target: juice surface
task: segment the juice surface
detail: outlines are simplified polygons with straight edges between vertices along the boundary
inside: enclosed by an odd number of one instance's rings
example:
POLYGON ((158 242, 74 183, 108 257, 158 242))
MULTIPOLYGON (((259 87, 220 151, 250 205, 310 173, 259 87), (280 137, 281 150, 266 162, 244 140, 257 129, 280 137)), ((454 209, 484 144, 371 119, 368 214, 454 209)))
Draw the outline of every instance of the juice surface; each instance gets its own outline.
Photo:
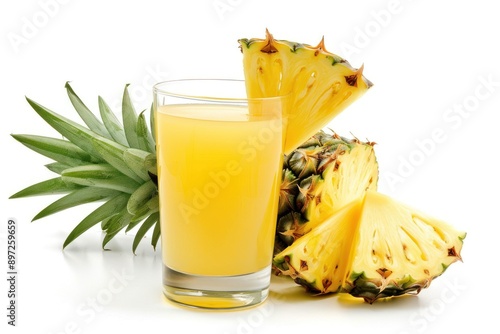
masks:
POLYGON ((169 268, 183 273, 199 275, 239 275, 260 271, 271 264, 277 212, 278 188, 281 177, 282 159, 282 120, 272 116, 249 116, 245 107, 193 104, 194 105, 162 106, 156 112, 158 166, 163 260, 169 268))

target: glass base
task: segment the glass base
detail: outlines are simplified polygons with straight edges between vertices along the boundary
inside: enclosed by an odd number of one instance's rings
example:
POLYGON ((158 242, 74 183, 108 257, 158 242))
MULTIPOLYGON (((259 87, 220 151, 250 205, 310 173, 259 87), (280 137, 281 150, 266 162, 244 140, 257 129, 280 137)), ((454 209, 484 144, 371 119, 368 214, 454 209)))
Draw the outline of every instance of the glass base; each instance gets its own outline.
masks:
POLYGON ((266 300, 269 290, 271 270, 270 266, 258 272, 244 275, 232 276, 205 276, 184 274, 171 269, 163 264, 163 287, 164 295, 171 301, 187 306, 210 309, 230 309, 250 307, 261 303, 266 300))

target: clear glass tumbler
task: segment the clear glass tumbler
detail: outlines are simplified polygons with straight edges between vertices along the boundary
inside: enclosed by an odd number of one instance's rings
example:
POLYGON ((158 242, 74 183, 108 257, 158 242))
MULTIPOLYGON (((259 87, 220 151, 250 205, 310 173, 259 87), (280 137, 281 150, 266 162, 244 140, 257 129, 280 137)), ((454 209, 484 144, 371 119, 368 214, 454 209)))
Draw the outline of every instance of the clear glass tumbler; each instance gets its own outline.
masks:
POLYGON ((160 203, 161 236, 163 267, 163 288, 165 296, 174 302, 195 307, 218 309, 238 308, 258 304, 265 300, 268 294, 282 165, 286 97, 246 99, 244 81, 235 80, 203 79, 189 79, 158 83, 154 88, 154 109, 160 203))

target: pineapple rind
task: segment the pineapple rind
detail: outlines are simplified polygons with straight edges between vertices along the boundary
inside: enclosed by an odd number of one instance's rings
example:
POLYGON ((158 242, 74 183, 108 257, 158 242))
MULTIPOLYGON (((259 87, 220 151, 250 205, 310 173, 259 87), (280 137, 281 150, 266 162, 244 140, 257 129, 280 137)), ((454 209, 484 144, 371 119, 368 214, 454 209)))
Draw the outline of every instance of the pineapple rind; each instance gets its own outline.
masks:
POLYGON ((367 302, 371 304, 381 298, 394 297, 409 294, 418 294, 422 289, 428 287, 430 280, 425 280, 421 282, 417 282, 409 275, 405 275, 402 279, 397 282, 392 281, 383 284, 382 286, 380 280, 369 279, 363 273, 358 275, 353 281, 352 285, 343 286, 342 291, 350 294, 354 297, 362 298, 367 302))
POLYGON ((291 210, 296 211, 295 198, 297 196, 299 189, 298 191, 297 183, 299 180, 290 169, 284 168, 282 175, 282 180, 280 188, 279 197, 278 212, 278 216, 282 216, 286 214, 291 210))
POLYGON ((286 243, 286 245, 291 245, 295 239, 301 236, 295 233, 301 229, 301 226, 307 222, 300 213, 296 212, 289 212, 289 213, 279 218, 277 224, 277 229, 276 231, 278 239, 286 243))

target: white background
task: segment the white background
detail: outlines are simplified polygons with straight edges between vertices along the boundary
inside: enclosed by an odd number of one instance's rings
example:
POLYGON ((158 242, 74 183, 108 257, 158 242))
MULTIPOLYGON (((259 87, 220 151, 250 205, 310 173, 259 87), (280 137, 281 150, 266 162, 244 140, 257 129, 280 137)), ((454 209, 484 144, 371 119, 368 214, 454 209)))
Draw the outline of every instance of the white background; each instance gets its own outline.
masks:
POLYGON ((101 333, 113 331, 128 333, 152 332, 165 333, 196 330, 206 333, 302 333, 306 331, 392 333, 442 333, 454 330, 475 331, 478 325, 497 327, 495 304, 497 280, 499 220, 498 138, 500 95, 499 37, 500 23, 494 0, 459 1, 403 0, 337 1, 289 1, 242 0, 166 1, 156 0, 128 1, 27 0, 3 2, 0 9, 1 129, 2 165, 1 210, 1 267, 6 275, 6 222, 13 217, 18 223, 18 328, 6 326, 7 287, 5 278, 0 285, 2 328, 25 333, 101 333), (161 294, 160 251, 155 252, 145 239, 134 257, 131 251, 132 235, 119 234, 109 245, 112 251, 101 251, 99 230, 90 230, 62 252, 63 239, 93 206, 75 209, 31 223, 31 218, 56 197, 8 200, 8 196, 29 185, 53 176, 42 166, 49 161, 11 139, 10 133, 56 134, 27 105, 25 95, 59 113, 77 119, 63 88, 67 80, 92 110, 97 110, 97 95, 101 95, 116 111, 124 85, 128 82, 138 111, 150 106, 152 83, 174 77, 242 77, 241 56, 236 40, 243 37, 263 37, 266 26, 277 37, 316 45, 324 34, 327 49, 348 59, 355 68, 365 64, 365 74, 376 86, 329 125, 340 134, 375 141, 380 170, 379 190, 468 232, 462 254, 464 262, 454 264, 417 297, 393 299, 371 305, 351 302, 343 296, 310 297, 288 280, 273 279, 270 299, 258 308, 236 312, 202 312, 179 308, 164 300, 161 294))

